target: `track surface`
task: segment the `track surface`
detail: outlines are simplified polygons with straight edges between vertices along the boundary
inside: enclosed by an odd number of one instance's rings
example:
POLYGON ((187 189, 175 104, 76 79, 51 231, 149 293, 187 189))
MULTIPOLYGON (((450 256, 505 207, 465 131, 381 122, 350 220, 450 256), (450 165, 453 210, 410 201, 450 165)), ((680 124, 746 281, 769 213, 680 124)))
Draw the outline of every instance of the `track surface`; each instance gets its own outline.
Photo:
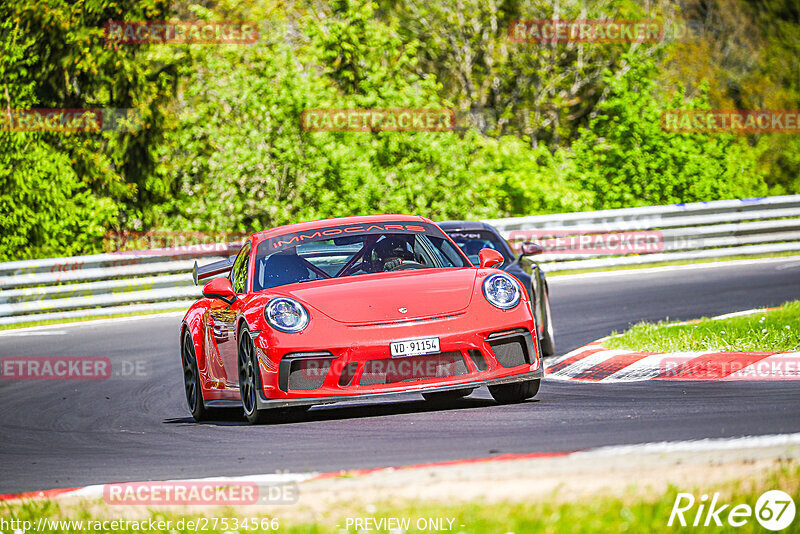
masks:
MULTIPOLYGON (((606 445, 795 432, 800 431, 800 383, 733 382, 678 383, 588 384, 545 381, 536 400, 514 406, 497 406, 483 389, 449 408, 435 409, 416 395, 404 395, 374 404, 317 408, 297 421, 269 426, 248 426, 235 416, 211 424, 194 424, 185 407, 177 340, 178 316, 50 328, 34 332, 0 333, 0 356, 107 356, 116 367, 123 361, 144 361, 145 379, 115 378, 103 381, 0 381, 0 493, 25 491, 117 481, 200 477, 311 470, 320 471, 432 462, 513 452, 568 451, 606 445)), ((782 303, 800 297, 800 259, 651 272, 635 271, 598 276, 551 278, 551 296, 559 354, 641 320, 687 319, 782 303)))

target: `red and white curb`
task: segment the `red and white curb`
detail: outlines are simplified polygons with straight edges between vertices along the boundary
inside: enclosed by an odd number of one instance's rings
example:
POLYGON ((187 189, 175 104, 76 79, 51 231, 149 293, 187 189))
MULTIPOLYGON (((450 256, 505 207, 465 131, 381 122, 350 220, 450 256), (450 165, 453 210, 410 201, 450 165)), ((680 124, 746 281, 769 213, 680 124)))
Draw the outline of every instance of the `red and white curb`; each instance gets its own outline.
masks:
MULTIPOLYGON (((800 380, 800 352, 728 352, 724 351, 663 353, 659 352, 640 352, 608 349, 602 345, 607 337, 588 344, 562 356, 546 362, 546 376, 550 379, 612 383, 658 380, 800 380)), ((760 312, 765 310, 749 310, 715 317, 721 319, 760 312)), ((680 324, 688 324, 696 321, 688 321, 680 324)))
MULTIPOLYGON (((563 458, 575 459, 588 458, 630 457, 636 455, 679 453, 696 453, 716 451, 742 451, 780 447, 784 448, 782 454, 794 457, 800 454, 800 433, 752 436, 661 442, 608 446, 582 450, 558 452, 513 453, 487 457, 402 466, 318 473, 284 473, 229 477, 217 477, 197 479, 138 482, 124 483, 137 486, 151 485, 155 487, 168 485, 206 483, 210 486, 221 486, 248 483, 254 483, 260 486, 269 486, 341 478, 348 480, 380 473, 467 466, 500 462, 545 460, 563 458)), ((90 499, 102 499, 106 494, 106 489, 115 483, 72 488, 0 495, 0 502, 18 500, 75 498, 90 499)), ((172 501, 171 505, 180 504, 172 501)))

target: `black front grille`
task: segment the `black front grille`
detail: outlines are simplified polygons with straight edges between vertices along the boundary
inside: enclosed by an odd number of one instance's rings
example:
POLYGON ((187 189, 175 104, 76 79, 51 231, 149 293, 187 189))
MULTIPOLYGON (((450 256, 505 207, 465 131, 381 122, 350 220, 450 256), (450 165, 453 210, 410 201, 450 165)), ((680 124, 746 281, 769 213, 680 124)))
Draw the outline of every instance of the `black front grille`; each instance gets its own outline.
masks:
POLYGON ((488 340, 500 365, 507 368, 514 367, 532 362, 532 360, 527 341, 525 336, 517 335, 501 338, 494 340, 488 340))
POLYGON ((332 353, 325 351, 313 352, 291 353, 284 356, 280 363, 278 377, 278 386, 282 391, 297 390, 309 390, 316 389, 322 386, 335 358, 332 353))
POLYGON ((317 389, 322 386, 326 377, 332 360, 305 359, 292 361, 288 379, 288 388, 291 390, 308 390, 317 389))
POLYGON ((372 360, 366 362, 358 385, 367 385, 386 384, 423 379, 449 377, 468 374, 468 369, 460 351, 449 351, 430 355, 372 360))

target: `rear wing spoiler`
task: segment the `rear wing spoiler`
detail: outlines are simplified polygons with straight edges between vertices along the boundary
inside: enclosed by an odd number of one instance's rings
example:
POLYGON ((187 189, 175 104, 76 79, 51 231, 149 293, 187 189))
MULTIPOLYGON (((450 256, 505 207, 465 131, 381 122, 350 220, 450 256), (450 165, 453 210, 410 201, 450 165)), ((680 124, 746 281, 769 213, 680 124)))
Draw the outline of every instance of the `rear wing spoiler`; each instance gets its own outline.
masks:
POLYGON ((208 278, 225 273, 230 271, 237 256, 231 256, 222 260, 203 266, 198 266, 197 260, 195 261, 192 272, 194 284, 199 286, 199 281, 208 278))

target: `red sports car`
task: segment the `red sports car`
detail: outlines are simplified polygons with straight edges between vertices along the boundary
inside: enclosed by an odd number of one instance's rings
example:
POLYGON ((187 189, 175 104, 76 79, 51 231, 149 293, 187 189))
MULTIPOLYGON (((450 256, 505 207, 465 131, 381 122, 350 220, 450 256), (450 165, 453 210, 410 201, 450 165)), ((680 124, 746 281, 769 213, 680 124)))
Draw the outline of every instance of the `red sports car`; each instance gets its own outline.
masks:
POLYGON ((207 419, 214 407, 241 406, 250 423, 264 422, 278 409, 308 406, 403 392, 420 392, 428 401, 461 398, 484 384, 498 402, 518 402, 537 395, 543 370, 527 293, 515 277, 492 267, 503 262, 502 254, 488 248, 480 251, 480 267, 476 267, 438 226, 422 216, 385 215, 341 218, 288 225, 256 233, 246 240, 238 256, 195 269, 195 280, 217 276, 204 285, 203 296, 186 312, 180 331, 185 390, 189 407, 195 420, 207 419))

